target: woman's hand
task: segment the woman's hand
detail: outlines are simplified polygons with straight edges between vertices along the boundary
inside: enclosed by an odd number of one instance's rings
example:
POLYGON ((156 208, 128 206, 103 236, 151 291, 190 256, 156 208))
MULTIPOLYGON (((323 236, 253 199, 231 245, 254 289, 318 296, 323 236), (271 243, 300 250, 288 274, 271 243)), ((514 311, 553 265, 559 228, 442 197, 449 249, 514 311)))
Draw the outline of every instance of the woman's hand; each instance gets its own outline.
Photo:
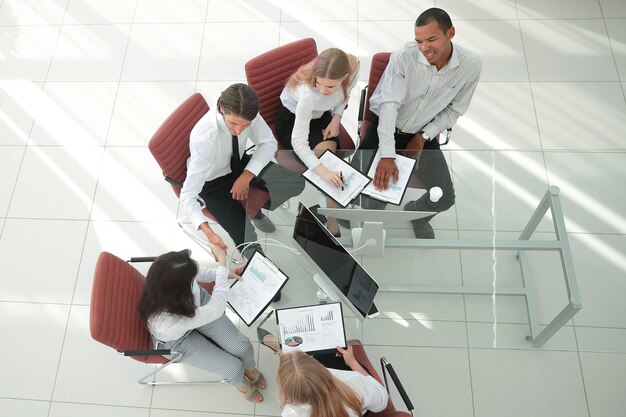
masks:
POLYGON ((342 348, 341 346, 337 346, 337 356, 342 357, 343 357, 345 363, 352 369, 354 369, 354 366, 358 365, 358 363, 355 358, 354 355, 352 346, 348 345, 346 349, 342 348))
POLYGON ((245 265, 238 265, 236 266, 231 268, 228 277, 230 279, 236 279, 241 281, 244 278, 240 277, 242 272, 245 267, 245 265))
POLYGON ((225 266, 226 264, 226 253, 225 249, 218 245, 212 244, 214 243, 209 242, 209 246, 216 260, 220 266, 225 266))
POLYGON ((329 124, 326 128, 322 130, 322 135, 324 140, 331 138, 337 137, 339 136, 340 128, 340 123, 341 117, 337 115, 335 115, 329 124))
POLYGON ((339 171, 331 171, 322 164, 319 164, 314 170, 326 181, 331 184, 339 188, 344 186, 343 177, 339 171))

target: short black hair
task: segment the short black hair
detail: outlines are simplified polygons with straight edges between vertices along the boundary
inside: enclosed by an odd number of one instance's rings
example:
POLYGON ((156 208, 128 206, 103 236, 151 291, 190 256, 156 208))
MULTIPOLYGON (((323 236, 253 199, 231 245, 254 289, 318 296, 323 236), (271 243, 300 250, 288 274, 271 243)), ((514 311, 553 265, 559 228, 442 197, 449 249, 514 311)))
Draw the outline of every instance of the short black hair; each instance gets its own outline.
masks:
POLYGON ((452 26, 452 22, 450 17, 447 12, 442 9, 438 8, 430 8, 421 13, 417 19, 415 25, 417 27, 424 26, 428 24, 433 21, 437 21, 438 24, 444 33, 452 26))
POLYGON ((238 83, 230 86, 222 92, 218 100, 218 106, 222 107, 226 115, 232 114, 241 117, 251 122, 256 117, 259 112, 259 100, 257 94, 248 84, 238 83))

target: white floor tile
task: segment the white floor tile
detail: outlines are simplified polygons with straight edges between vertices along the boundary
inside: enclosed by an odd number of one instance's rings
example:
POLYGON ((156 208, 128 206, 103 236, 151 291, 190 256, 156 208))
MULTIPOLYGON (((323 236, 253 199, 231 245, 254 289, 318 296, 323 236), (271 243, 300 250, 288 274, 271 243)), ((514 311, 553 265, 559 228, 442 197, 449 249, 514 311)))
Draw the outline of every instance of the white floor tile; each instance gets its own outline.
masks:
POLYGON ((407 42, 414 41, 414 30, 415 20, 410 20, 392 21, 360 21, 358 24, 358 30, 360 69, 359 80, 368 81, 371 65, 371 60, 373 55, 379 52, 392 52, 400 48, 407 42))
POLYGON ((4 217, 7 213, 15 184, 18 174, 25 148, 24 146, 2 146, 0 149, 0 177, 2 180, 0 183, 0 216, 4 217))
POLYGON ((509 149, 530 150, 541 149, 541 144, 530 84, 526 82, 479 82, 468 110, 457 122, 453 130, 453 136, 448 146, 452 149, 509 149))
POLYGON ((306 0, 293 0, 282 2, 282 14, 281 18, 282 22, 291 21, 314 22, 319 21, 351 21, 357 19, 357 0, 342 0, 337 2, 331 7, 325 7, 306 0))
POLYGON ((626 18, 626 5, 620 0, 600 0, 600 4, 602 11, 603 16, 606 18, 626 18))
POLYGON ((47 0, 43 1, 31 0, 4 0, 0 6, 0 25, 58 25, 62 23, 65 11, 69 0, 47 0))
MULTIPOLYGON (((150 411, 150 416, 153 417, 221 417, 225 414, 213 413, 209 413, 189 411, 178 410, 164 409, 160 409, 152 408, 150 411)), ((254 414, 230 414, 229 412, 228 417, 252 417, 254 414)))
POLYGON ((3 114, 0 118, 0 145, 19 145, 26 144, 30 133, 34 117, 37 113, 41 101, 43 84, 29 81, 11 80, 0 81, 0 95, 2 102, 2 110, 3 114))
POLYGON ((590 352, 605 352, 626 353, 626 329, 608 328, 600 328, 576 326, 576 336, 580 350, 590 352))
POLYGON ((103 148, 69 147, 48 147, 28 146, 26 151, 11 204, 8 212, 10 217, 37 218, 87 219, 90 212, 103 152, 103 148))
POLYGON ((47 81, 117 81, 120 77, 130 31, 130 25, 69 25, 62 28, 52 61, 47 81))
POLYGON ((308 24, 300 22, 282 22, 280 26, 280 44, 282 45, 306 38, 312 38, 316 41, 318 53, 330 48, 338 48, 347 53, 358 56, 359 52, 358 43, 358 30, 357 21, 352 22, 341 22, 341 25, 334 22, 317 22, 313 24, 308 24))
POLYGON ((558 415, 579 416, 588 416, 578 357, 575 352, 557 352, 514 350, 482 350, 470 349, 471 374, 475 411, 476 415, 488 417, 505 415, 513 417, 529 415, 551 417, 558 415))
POLYGON ((412 0, 408 1, 396 0, 392 0, 385 3, 385 7, 381 7, 381 4, 375 0, 358 0, 358 19, 361 21, 378 21, 401 20, 413 19, 415 21, 422 11, 435 6, 434 0, 412 0))
POLYGON ((585 381, 587 399, 590 415, 600 417, 605 417, 621 415, 626 407, 626 400, 623 394, 623 388, 626 383, 626 356, 622 354, 580 353, 583 374, 585 381))
POLYGON ((176 81, 195 80, 198 69, 198 54, 200 50, 202 41, 203 25, 198 23, 179 24, 135 24, 132 29, 121 80, 128 81, 176 81))
POLYGON ((220 80, 240 80, 245 79, 245 63, 253 58, 278 46, 279 36, 279 24, 275 22, 253 22, 249 23, 206 23, 199 68, 198 79, 215 81, 220 80), (229 43, 224 43, 222 39, 228 39, 229 43))
POLYGON ((7 416, 18 416, 41 417, 47 417, 50 405, 49 401, 37 401, 13 399, 0 398, 0 407, 7 416))
POLYGON ((69 4, 65 15, 64 24, 115 24, 130 23, 133 21, 133 17, 137 0, 109 0, 105 2, 99 2, 95 5, 93 1, 87 0, 72 0, 69 4))
POLYGON ((134 18, 134 23, 177 23, 204 22, 208 0, 184 0, 173 3, 166 0, 138 0, 134 18))
POLYGON ((437 294, 398 293, 384 292, 380 292, 376 295, 375 302, 380 314, 377 318, 386 319, 411 319, 420 320, 426 322, 434 320, 465 321, 465 316, 464 305, 462 296, 458 295, 437 294))
POLYGON ((149 408, 152 395, 152 388, 137 384, 138 379, 152 370, 155 365, 147 365, 121 355, 111 348, 93 340, 89 332, 89 306, 73 306, 71 310, 61 358, 58 364, 59 368, 52 398, 53 401, 77 403, 149 408))
POLYGON ((147 408, 141 408, 119 407, 85 404, 77 404, 56 402, 52 402, 50 409, 50 413, 47 417, 107 417, 113 415, 120 417, 150 417, 150 410, 147 408))
POLYGON ((618 79, 604 24, 602 20, 579 19, 581 20, 520 20, 529 72, 531 81, 614 81, 618 79))
POLYGON ((542 144, 544 149, 623 149, 623 142, 619 136, 613 133, 626 129, 626 106, 619 82, 550 82, 532 83, 533 96, 535 103, 542 144), (596 126, 602 126, 602 130, 598 133, 599 139, 592 142, 587 138, 581 136, 580 132, 596 130, 596 126), (563 105, 567 103, 585 103, 584 109, 574 105, 563 105))
POLYGON ((94 202, 92 220, 149 221, 175 221, 178 201, 170 186, 164 180, 160 169, 147 148, 119 148, 113 147, 106 150, 94 202))
MULTIPOLYGON (((132 257, 151 256, 158 256, 171 250, 172 244, 172 237, 176 226, 170 223, 124 222, 92 221, 89 225, 82 256, 73 300, 74 304, 89 305, 90 301, 93 277, 98 256, 103 251, 109 252, 127 261, 132 257)), ((145 274, 150 267, 151 263, 136 263, 132 265, 145 274)))
POLYGON ((69 83, 47 83, 44 92, 30 137, 29 144, 48 145, 104 146, 111 118, 118 83, 109 82, 103 83, 69 83))
POLYGON ((517 14, 516 5, 514 0, 490 0, 486 1, 476 0, 437 0, 437 7, 444 9, 448 12, 454 25, 457 19, 517 19, 517 14))
POLYGON ((150 139, 159 127, 175 109, 194 93, 194 85, 190 82, 166 82, 162 83, 144 82, 122 82, 119 86, 107 142, 107 146, 147 146, 150 139))
MULTIPOLYGON (((526 336, 530 336, 530 330, 528 325, 512 324, 472 323, 468 323, 468 336, 470 348, 497 349, 516 349, 572 351, 577 351, 576 340, 572 326, 563 327, 554 335, 540 348, 533 347, 532 341, 526 340, 526 336)), ((541 326, 539 330, 543 330, 546 326, 541 326)))
POLYGON ((624 198, 617 190, 621 189, 626 179, 626 174, 623 168, 626 161, 626 153, 573 153, 551 152, 545 154, 546 165, 548 170, 549 181, 560 188, 560 198, 568 232, 615 233, 626 233, 626 217, 623 210, 624 204, 624 198), (602 169, 598 170, 599 165, 602 169))
POLYGON ((76 280, 87 224, 83 221, 53 220, 35 220, 7 219, 0 242, 0 259, 3 266, 3 279, 0 284, 2 299, 13 301, 62 303, 70 303, 76 280))
POLYGON ((20 27, 10 26, 8 27, 0 27, 0 51, 2 51, 3 64, 0 68, 0 79, 17 79, 37 81, 45 81, 59 32, 59 26, 40 26, 20 27))
POLYGON ((275 355, 269 348, 259 345, 258 367, 264 375, 269 384, 266 389, 262 391, 264 398, 264 402, 256 405, 255 408, 255 415, 270 416, 280 416, 282 410, 279 404, 279 392, 276 379, 279 361, 279 356, 275 355))
MULTIPOLYGON (((0 396, 5 398, 40 400, 50 400, 54 384, 70 306, 1 302, 0 309, 3 319, 0 323, 0 329, 6 340, 20 341, 18 347, 11 343, 3 343, 0 352, 4 358, 11 358, 2 365, 4 370, 0 379, 0 396)), ((39 405, 31 403, 14 403, 9 405, 9 409, 38 412, 39 405)), ((32 415, 30 414, 12 414, 16 415, 32 415)))
MULTIPOLYGON (((366 351, 370 360, 382 379, 382 372, 380 368, 379 357, 385 357, 391 363, 415 408, 414 415, 445 417, 444 416, 474 417, 471 391, 468 354, 466 349, 446 349, 411 347, 367 346, 366 351)), ((391 397, 396 408, 401 411, 407 411, 389 376, 388 381, 391 386, 391 397)))
POLYGON ((603 235, 578 234, 570 235, 573 257, 583 308, 574 318, 575 325, 626 328, 626 318, 623 295, 626 290, 626 283, 623 278, 626 267, 626 238, 622 235, 603 235))
MULTIPOLYGON (((488 151, 451 151, 451 157, 456 199, 455 207, 458 214, 459 229, 472 230, 493 231, 495 226, 495 231, 521 231, 525 227, 548 188, 543 157, 540 152, 497 151, 492 152, 488 151)), ((546 216, 538 226, 537 231, 549 231, 554 229, 546 216)))
POLYGON ((570 19, 593 18, 601 18, 602 16, 599 3, 594 0, 576 0, 572 1, 564 0, 557 0, 546 3, 539 0, 518 0, 517 7, 519 19, 570 19))
POLYGON ((609 37, 610 44, 614 55, 618 70, 620 80, 626 80, 626 19, 606 19, 605 21, 609 37))
POLYGON ((520 29, 516 20, 477 20, 475 21, 458 21, 454 23, 456 30, 454 41, 459 45, 468 49, 481 57, 483 62, 483 67, 480 79, 484 81, 528 81, 528 75, 524 58, 524 51, 520 29))
POLYGON ((252 2, 235 2, 227 0, 210 0, 207 13, 207 22, 247 22, 270 21, 279 21, 281 17, 280 1, 270 0, 260 0, 252 2))
POLYGON ((466 325, 462 322, 434 321, 421 319, 415 320, 407 320, 400 318, 395 318, 391 319, 380 319, 366 320, 364 324, 363 335, 363 345, 399 346, 462 347, 467 347, 466 325))

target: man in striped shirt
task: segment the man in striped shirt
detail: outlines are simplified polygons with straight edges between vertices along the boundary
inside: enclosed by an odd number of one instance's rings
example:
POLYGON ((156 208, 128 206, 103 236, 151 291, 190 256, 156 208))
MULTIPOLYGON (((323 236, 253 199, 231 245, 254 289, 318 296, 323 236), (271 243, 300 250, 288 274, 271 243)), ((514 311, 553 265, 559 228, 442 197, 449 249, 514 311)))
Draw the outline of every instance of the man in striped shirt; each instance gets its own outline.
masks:
MULTIPOLYGON (((439 148, 438 134, 447 132, 467 109, 479 79, 482 63, 478 56, 452 43, 455 29, 448 14, 440 8, 432 8, 423 12, 418 18, 415 25, 415 42, 409 42, 394 52, 370 100, 370 110, 374 113, 360 148, 365 149, 380 149, 381 159, 376 168, 374 184, 377 189, 387 189, 390 180, 397 181, 398 169, 395 163, 396 150, 408 150, 410 155, 419 156, 418 176, 427 189, 437 186, 443 189, 443 195, 436 208, 428 205, 428 192, 419 199, 405 204, 405 210, 443 211, 454 205, 454 190, 446 162, 439 148), (423 141, 425 150, 420 155, 416 151, 423 141)), ((434 233, 428 221, 433 216, 413 221, 414 230, 417 238, 434 238, 434 233)))

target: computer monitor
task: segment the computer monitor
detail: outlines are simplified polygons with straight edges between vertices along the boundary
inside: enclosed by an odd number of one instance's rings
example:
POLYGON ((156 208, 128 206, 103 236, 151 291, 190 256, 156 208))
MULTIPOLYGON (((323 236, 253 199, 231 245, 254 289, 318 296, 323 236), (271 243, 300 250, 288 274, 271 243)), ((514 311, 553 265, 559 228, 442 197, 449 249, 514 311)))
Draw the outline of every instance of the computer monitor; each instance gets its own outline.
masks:
MULTIPOLYGON (((378 284, 364 269, 356 260, 334 237, 304 205, 300 203, 292 237, 303 250, 303 255, 309 259, 324 273, 325 277, 321 277, 326 283, 330 283, 338 290, 333 292, 362 320, 367 317, 372 309, 374 298, 379 288, 378 284)), ((327 293, 329 288, 324 288, 324 283, 317 282, 327 293)))

